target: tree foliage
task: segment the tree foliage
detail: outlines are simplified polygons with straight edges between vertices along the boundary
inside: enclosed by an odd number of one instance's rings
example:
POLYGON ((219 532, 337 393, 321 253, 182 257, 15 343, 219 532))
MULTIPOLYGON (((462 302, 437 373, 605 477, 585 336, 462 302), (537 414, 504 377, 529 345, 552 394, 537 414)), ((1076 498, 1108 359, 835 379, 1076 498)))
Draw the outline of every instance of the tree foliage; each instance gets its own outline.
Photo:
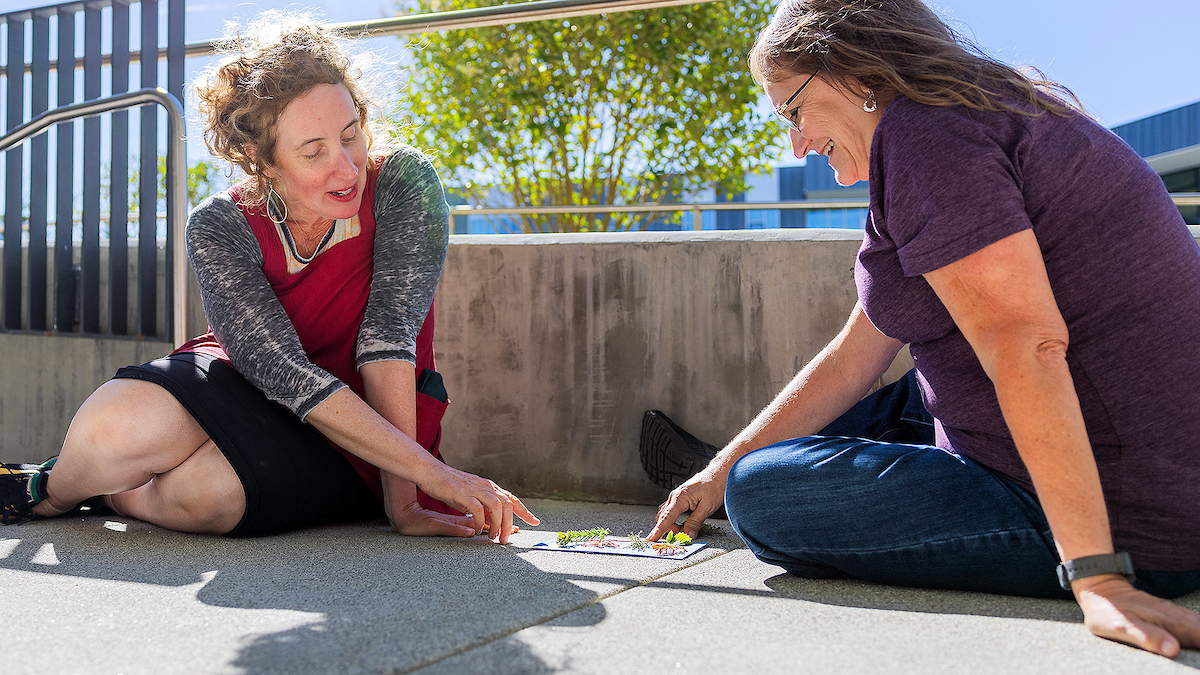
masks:
MULTIPOLYGON (((404 73, 398 119, 409 141, 434 152, 446 183, 476 203, 491 206, 661 203, 692 199, 699 191, 716 186, 733 192, 744 188, 745 172, 763 170, 782 136, 758 105, 760 92, 746 68, 745 57, 754 37, 769 20, 770 0, 725 0, 685 6, 428 34, 411 44, 412 64, 404 73)), ((527 215, 520 224, 525 231, 602 231, 638 229, 663 214, 527 215)), ((504 1, 492 0, 416 0, 418 12, 448 11, 504 1)))
MULTIPOLYGON (((228 180, 222 180, 219 169, 210 160, 199 160, 188 167, 187 186, 187 208, 193 208, 212 194, 229 186, 228 180)), ((140 168, 135 164, 129 172, 129 181, 128 205, 131 212, 137 211, 140 200, 140 168)), ((157 186, 157 197, 160 207, 165 209, 167 194, 166 178, 167 168, 167 157, 160 154, 157 158, 158 177, 157 186)))

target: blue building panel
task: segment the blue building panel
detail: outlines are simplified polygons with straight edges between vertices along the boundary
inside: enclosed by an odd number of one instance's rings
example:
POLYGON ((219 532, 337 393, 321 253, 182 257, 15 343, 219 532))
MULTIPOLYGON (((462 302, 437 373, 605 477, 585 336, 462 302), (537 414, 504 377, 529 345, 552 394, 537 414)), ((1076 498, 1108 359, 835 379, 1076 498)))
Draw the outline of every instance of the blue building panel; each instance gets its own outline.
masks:
MULTIPOLYGON (((716 229, 722 230, 739 229, 745 229, 746 215, 746 211, 742 210, 736 210, 734 211, 717 211, 715 216, 716 224, 716 229)), ((733 202, 746 202, 746 194, 742 192, 731 194, 719 189, 716 192, 716 202, 720 203, 733 202)))
MULTIPOLYGON (((796 201, 804 199, 806 170, 808 166, 790 166, 778 168, 779 194, 780 201, 796 201)), ((779 221, 779 226, 783 228, 806 228, 806 215, 804 211, 793 209, 780 210, 779 221)))
POLYGON ((1200 100, 1198 102, 1125 124, 1114 127, 1113 131, 1124 140, 1142 157, 1149 157, 1163 153, 1200 144, 1200 100))
MULTIPOLYGON (((829 191, 843 189, 835 180, 835 173, 830 166, 828 157, 816 154, 809 154, 806 159, 805 192, 822 191, 829 191)), ((853 187, 863 187, 857 184, 853 187)))

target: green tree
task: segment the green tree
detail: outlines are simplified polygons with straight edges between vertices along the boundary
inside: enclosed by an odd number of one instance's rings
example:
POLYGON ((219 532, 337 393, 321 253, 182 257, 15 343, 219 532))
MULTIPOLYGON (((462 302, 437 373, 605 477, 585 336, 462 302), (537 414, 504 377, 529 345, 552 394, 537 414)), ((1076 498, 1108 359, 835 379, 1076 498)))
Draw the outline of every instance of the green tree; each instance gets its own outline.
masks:
MULTIPOLYGON (((189 205, 194 207, 218 189, 218 172, 212 163, 206 160, 200 160, 188 168, 187 192, 189 205)), ((165 156, 161 169, 165 176, 165 156)))
MULTIPOLYGON (((190 166, 187 173, 187 199, 189 208, 195 206, 215 192, 228 187, 228 181, 223 181, 218 170, 213 163, 207 160, 200 160, 190 166)), ((140 168, 135 163, 129 171, 129 192, 128 201, 130 212, 136 211, 140 202, 140 168)), ((165 208, 167 193, 166 179, 167 167, 167 157, 160 154, 157 158, 158 175, 157 196, 160 206, 165 208)))
MULTIPOLYGON (((108 162, 102 166, 100 195, 101 211, 107 221, 124 221, 130 235, 134 236, 140 200, 140 167, 137 156, 129 157, 126 203, 128 216, 111 215, 111 194, 112 168, 108 162)), ((190 209, 214 193, 229 187, 230 183, 226 176, 222 175, 212 161, 202 159, 188 167, 187 202, 184 209, 190 209)), ((166 202, 166 155, 158 155, 157 160, 157 207, 159 211, 165 210, 166 202)), ((103 224, 102 229, 104 236, 108 236, 109 224, 103 224)), ((76 221, 82 216, 77 206, 76 211, 76 221)))
MULTIPOLYGON (((744 59, 755 35, 769 21, 770 0, 726 0, 686 6, 428 34, 411 44, 412 63, 405 72, 397 118, 407 140, 434 152, 446 182, 477 203, 498 206, 507 198, 517 205, 558 205, 660 203, 687 200, 713 185, 729 191, 743 190, 746 171, 762 171, 783 138, 778 128, 758 106, 760 91, 750 76, 744 59)), ((522 217, 524 231, 612 231, 639 229, 663 214, 535 215, 522 217)), ((498 0, 416 0, 419 12, 447 11, 503 2, 498 0)))

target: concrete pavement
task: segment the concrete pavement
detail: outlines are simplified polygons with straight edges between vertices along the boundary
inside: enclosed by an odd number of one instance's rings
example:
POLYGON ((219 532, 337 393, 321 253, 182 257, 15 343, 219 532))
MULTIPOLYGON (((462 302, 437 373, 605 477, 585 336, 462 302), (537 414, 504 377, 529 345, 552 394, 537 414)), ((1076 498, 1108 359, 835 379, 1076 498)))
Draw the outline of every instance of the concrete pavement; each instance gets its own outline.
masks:
MULTIPOLYGON (((907 672, 1184 673, 1200 666, 1200 652, 1187 651, 1174 662, 1089 636, 1074 603, 884 587, 860 582, 802 580, 759 562, 732 536, 712 538, 712 545, 684 562, 530 550, 559 530, 603 526, 618 534, 650 529, 653 507, 529 500, 544 524, 516 535, 512 546, 501 547, 481 539, 457 540, 399 537, 382 521, 312 530, 247 541, 180 534, 122 518, 76 517, 0 529, 0 616, 8 627, 0 674, 49 673, 632 673, 907 672)), ((1200 593, 1181 602, 1200 610, 1200 593)))

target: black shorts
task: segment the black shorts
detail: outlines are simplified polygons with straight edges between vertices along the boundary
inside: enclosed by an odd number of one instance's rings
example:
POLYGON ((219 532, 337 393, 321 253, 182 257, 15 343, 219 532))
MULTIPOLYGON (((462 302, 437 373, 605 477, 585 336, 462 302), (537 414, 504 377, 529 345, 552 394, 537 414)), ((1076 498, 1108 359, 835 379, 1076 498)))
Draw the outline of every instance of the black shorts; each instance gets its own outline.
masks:
POLYGON ((226 362, 203 353, 174 354, 139 366, 122 367, 113 378, 135 379, 155 383, 167 389, 189 412, 232 465, 242 483, 246 497, 246 512, 229 537, 256 537, 282 533, 306 527, 383 516, 383 505, 348 460, 312 427, 300 421, 290 410, 272 401, 226 362))

